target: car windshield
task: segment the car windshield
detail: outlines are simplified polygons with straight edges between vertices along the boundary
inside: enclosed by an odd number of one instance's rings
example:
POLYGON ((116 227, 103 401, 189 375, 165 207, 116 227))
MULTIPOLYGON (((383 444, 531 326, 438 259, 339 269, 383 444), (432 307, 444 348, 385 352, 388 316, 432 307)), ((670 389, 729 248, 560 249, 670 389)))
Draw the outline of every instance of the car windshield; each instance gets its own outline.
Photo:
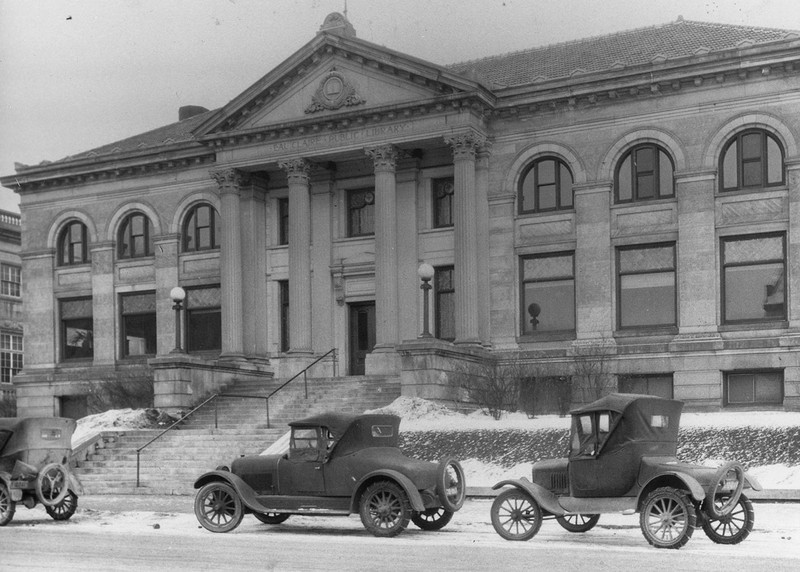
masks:
POLYGON ((607 411, 593 412, 573 416, 573 421, 571 447, 571 455, 596 455, 608 437, 612 422, 612 413, 607 411))

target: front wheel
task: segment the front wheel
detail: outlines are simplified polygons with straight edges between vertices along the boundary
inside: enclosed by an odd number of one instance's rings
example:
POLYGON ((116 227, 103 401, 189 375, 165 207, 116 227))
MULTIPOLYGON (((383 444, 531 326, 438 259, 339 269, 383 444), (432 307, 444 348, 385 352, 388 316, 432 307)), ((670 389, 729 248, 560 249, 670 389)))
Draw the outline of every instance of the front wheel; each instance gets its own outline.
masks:
POLYGON ((556 517, 556 521, 567 531, 575 533, 581 533, 589 531, 599 522, 600 514, 568 514, 570 515, 558 516, 556 517))
POLYGON ((369 486, 361 497, 360 508, 360 516, 363 524, 367 531, 378 537, 392 537, 402 532, 408 525, 411 514, 410 504, 404 491, 397 484, 387 481, 379 481, 369 486))
POLYGON ((252 512, 256 519, 265 524, 275 525, 280 524, 285 521, 289 518, 290 514, 282 513, 278 513, 272 512, 264 513, 252 512))
POLYGON ((194 504, 195 515, 202 526, 212 532, 220 533, 232 531, 241 523, 244 513, 241 500, 233 487, 223 482, 213 482, 203 486, 197 494, 194 504))
POLYGON ((436 508, 430 508, 420 512, 414 512, 411 516, 411 521, 419 528, 426 531, 434 531, 439 530, 449 523, 453 517, 454 513, 441 507, 436 508))
POLYGON ((38 474, 35 487, 37 498, 45 507, 52 507, 58 505, 64 500, 69 492, 68 487, 68 477, 65 467, 58 463, 50 463, 43 468, 38 474))
POLYGON ((651 545, 657 548, 664 548, 677 549, 685 545, 690 539, 696 524, 696 514, 695 509, 687 494, 681 490, 669 487, 664 487, 653 490, 644 501, 640 515, 640 524, 643 535, 651 545))
POLYGON ((67 520, 73 516, 76 511, 78 504, 78 497, 71 490, 60 503, 53 506, 45 506, 45 509, 48 515, 53 519, 57 521, 62 521, 67 520))
POLYGON ((11 498, 10 492, 7 486, 2 482, 0 482, 0 526, 4 526, 11 522, 15 513, 16 503, 11 498))
POLYGON ((517 488, 512 488, 504 491, 495 498, 491 508, 491 521, 496 532, 506 540, 517 541, 527 541, 537 534, 542 524, 542 512, 537 502, 528 494, 517 488))
POLYGON ((741 542, 748 537, 753 528, 754 520, 754 512, 752 503, 745 495, 741 494, 735 507, 730 513, 718 519, 705 515, 702 521, 702 527, 706 535, 715 543, 733 545, 741 542))

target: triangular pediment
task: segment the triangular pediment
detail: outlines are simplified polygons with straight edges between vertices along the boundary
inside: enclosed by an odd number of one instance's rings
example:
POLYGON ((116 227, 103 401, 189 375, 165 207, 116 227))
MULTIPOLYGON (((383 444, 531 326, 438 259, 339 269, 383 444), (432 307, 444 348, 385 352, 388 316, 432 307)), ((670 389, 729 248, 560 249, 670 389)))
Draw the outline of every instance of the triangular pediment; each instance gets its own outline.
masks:
POLYGON ((409 107, 418 102, 427 102, 480 92, 484 98, 491 97, 488 90, 472 79, 454 74, 443 67, 398 53, 356 38, 347 38, 322 33, 208 119, 193 132, 197 138, 220 136, 224 134, 253 131, 296 122, 321 121, 344 114, 361 113, 367 115, 380 109, 409 107))

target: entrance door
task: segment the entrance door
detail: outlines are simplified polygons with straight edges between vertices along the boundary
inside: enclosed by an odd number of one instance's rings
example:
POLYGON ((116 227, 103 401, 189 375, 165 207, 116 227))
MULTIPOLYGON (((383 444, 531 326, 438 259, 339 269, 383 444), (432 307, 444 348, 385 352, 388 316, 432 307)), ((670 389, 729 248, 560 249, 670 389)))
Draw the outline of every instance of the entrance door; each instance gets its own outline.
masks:
POLYGON ((350 352, 349 369, 350 375, 364 375, 366 355, 371 352, 376 342, 375 325, 375 303, 370 301, 365 303, 355 303, 349 305, 349 340, 350 352))

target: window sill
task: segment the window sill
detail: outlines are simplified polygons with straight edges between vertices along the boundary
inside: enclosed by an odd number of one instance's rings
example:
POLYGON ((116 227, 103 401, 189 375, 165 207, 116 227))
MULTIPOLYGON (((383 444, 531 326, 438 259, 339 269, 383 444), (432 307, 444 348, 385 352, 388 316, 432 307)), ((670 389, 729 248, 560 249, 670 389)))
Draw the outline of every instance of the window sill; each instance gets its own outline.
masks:
POLYGON ((678 334, 678 330, 677 326, 668 326, 664 327, 653 327, 627 328, 614 331, 613 337, 618 338, 631 338, 654 337, 674 336, 678 334))
POLYGON ((537 343, 555 341, 559 341, 572 340, 576 339, 575 331, 545 331, 541 332, 538 332, 534 334, 525 334, 518 337, 518 343, 537 343))
POLYGON ((718 327, 719 332, 733 332, 742 331, 765 330, 784 330, 789 328, 789 321, 766 321, 764 322, 754 322, 730 324, 722 325, 718 327))

